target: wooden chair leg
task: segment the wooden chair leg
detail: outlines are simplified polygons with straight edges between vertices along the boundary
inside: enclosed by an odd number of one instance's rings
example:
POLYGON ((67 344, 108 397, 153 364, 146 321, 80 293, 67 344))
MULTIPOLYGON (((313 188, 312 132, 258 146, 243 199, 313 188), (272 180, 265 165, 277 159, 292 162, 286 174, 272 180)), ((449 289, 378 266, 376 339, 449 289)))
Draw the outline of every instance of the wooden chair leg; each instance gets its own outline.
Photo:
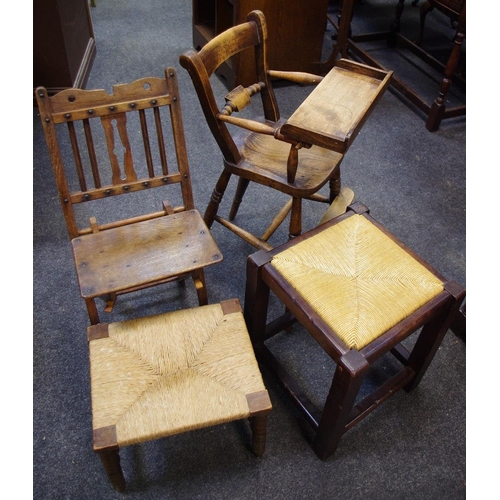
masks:
POLYGON ((204 217, 205 222, 210 229, 217 214, 218 209, 230 179, 231 173, 226 170, 224 170, 219 178, 217 183, 214 189, 210 200, 205 212, 204 217))
POLYGON ((314 451, 321 460, 327 460, 335 451, 343 434, 356 398, 361 386, 369 364, 358 351, 352 350, 342 356, 337 366, 332 383, 312 446, 314 451))
POLYGON ((124 491, 125 487, 125 481, 121 467, 120 463, 119 450, 115 449, 111 450, 102 450, 97 452, 100 458, 106 473, 112 485, 116 490, 120 492, 124 491))
POLYGON ((463 341, 466 342, 466 304, 463 304, 452 323, 451 328, 454 334, 463 341))
POLYGON ((351 189, 347 187, 343 187, 340 192, 335 198, 333 202, 332 202, 320 221, 319 224, 322 224, 328 221, 345 213, 349 204, 350 206, 354 199, 354 193, 351 189))
POLYGON ((341 178, 340 165, 336 170, 333 177, 330 179, 329 184, 329 200, 331 204, 340 193, 341 191, 341 178))
POLYGON ((255 455, 259 457, 263 455, 265 448, 267 432, 267 423, 268 413, 261 415, 249 418, 252 431, 252 448, 255 455))
POLYGON ((389 45, 394 45, 396 41, 394 34, 400 32, 401 22, 401 18, 404 10, 404 6, 405 0, 398 0, 398 3, 396 7, 396 14, 395 18, 391 24, 390 29, 390 34, 393 36, 389 36, 389 45))
POLYGON ((207 289, 205 284, 204 269, 199 269, 192 273, 195 286, 198 298, 199 306, 208 305, 208 298, 207 289))
POLYGON ((99 323, 100 321, 98 312, 96 304, 94 299, 85 299, 85 301, 90 321, 91 325, 94 325, 99 323))
POLYGON ((111 313, 113 310, 116 303, 117 298, 117 294, 115 293, 110 293, 105 299, 106 303, 105 310, 105 312, 111 313))
POLYGON ((229 215, 229 219, 231 222, 235 218, 242 200, 250 181, 246 178, 240 177, 238 181, 236 192, 233 201, 229 215))
POLYGON ((295 237, 300 235, 302 231, 302 199, 293 197, 289 230, 289 239, 293 239, 295 237))
POLYGON ((286 218, 292 207, 293 198, 290 198, 276 215, 271 223, 261 237, 263 241, 267 242, 269 238, 273 235, 276 230, 286 218))
POLYGON ((422 43, 423 39, 425 24, 427 14, 432 11, 435 7, 429 2, 431 1, 427 0, 420 8, 420 26, 419 37, 415 44, 419 45, 422 43))
POLYGON ((454 40, 453 47, 445 68, 443 77, 441 82, 439 94, 433 103, 426 122, 426 129, 433 132, 438 130, 444 115, 445 109, 445 98, 451 86, 452 80, 456 70, 459 60, 462 44, 465 38, 465 8, 463 8, 459 18, 457 31, 454 40))

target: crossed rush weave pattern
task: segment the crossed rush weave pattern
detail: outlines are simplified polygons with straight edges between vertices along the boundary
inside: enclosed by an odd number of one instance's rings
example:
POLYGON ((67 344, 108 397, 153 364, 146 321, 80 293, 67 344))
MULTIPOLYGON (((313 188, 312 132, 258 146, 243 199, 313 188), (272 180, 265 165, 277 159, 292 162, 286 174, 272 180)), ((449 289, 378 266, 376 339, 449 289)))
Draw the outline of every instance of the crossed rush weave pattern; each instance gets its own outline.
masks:
POLYGON ((265 390, 241 312, 225 312, 219 303, 187 310, 176 311, 156 316, 109 324, 107 337, 90 341, 91 387, 94 431, 115 426, 117 443, 120 447, 250 416, 248 397, 265 390))
POLYGON ((431 299, 443 291, 443 283, 374 225, 359 214, 351 217, 273 257, 272 264, 335 332, 349 348, 359 350, 408 316, 431 299))

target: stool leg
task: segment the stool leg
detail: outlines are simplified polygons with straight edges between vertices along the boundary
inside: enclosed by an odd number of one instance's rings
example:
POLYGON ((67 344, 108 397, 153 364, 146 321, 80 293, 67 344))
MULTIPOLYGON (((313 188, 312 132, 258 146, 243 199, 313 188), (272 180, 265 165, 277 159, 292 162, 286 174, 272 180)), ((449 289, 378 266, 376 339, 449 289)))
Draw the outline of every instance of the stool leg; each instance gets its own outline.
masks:
POLYGON ((403 387, 405 391, 409 392, 417 387, 435 355, 457 312, 465 297, 465 291, 461 286, 453 282, 445 284, 445 287, 452 297, 449 304, 434 318, 423 327, 418 339, 415 344, 408 359, 408 365, 415 371, 415 376, 410 383, 403 387))
POLYGON ((102 450, 97 452, 100 458, 109 480, 113 486, 116 490, 122 492, 125 488, 125 481, 121 467, 120 462, 119 451, 115 449, 111 450, 102 450))
POLYGON ((254 454, 259 457, 263 455, 265 448, 267 432, 267 423, 268 413, 261 415, 249 418, 250 422, 252 431, 252 446, 254 454))
POLYGON ((352 350, 342 356, 337 366, 332 383, 319 424, 312 446, 318 457, 325 462, 335 451, 343 434, 358 393, 369 365, 362 355, 358 351, 352 350))
POLYGON ((247 261, 246 284, 244 306, 244 317, 251 341, 254 346, 264 342, 265 336, 266 324, 270 292, 269 288, 262 279, 262 267, 271 260, 269 256, 265 251, 260 251, 248 257, 247 261))

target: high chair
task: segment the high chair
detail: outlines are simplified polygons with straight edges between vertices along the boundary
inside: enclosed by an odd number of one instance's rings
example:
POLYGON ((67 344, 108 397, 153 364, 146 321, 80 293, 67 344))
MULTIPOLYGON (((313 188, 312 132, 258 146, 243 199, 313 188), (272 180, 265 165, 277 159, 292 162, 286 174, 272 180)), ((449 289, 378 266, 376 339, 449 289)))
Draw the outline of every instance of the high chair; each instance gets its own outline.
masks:
POLYGON ((180 63, 188 72, 192 80, 208 125, 223 155, 223 170, 217 181, 204 215, 208 228, 216 221, 256 248, 267 250, 272 248, 268 241, 289 214, 289 238, 296 237, 302 232, 302 200, 312 200, 330 204, 338 198, 342 202, 347 193, 341 189, 340 166, 344 155, 386 89, 392 74, 348 61, 342 61, 326 77, 300 72, 281 71, 269 68, 267 63, 268 39, 267 25, 263 12, 256 10, 248 13, 247 22, 230 28, 211 39, 200 51, 190 50, 180 56, 180 63), (253 234, 235 220, 244 195, 251 181, 289 196, 288 200, 260 236, 253 234), (217 101, 217 88, 213 84, 213 76, 218 67, 237 58, 244 50, 246 54, 255 54, 255 84, 246 87, 238 86, 217 101), (303 85, 317 85, 315 96, 310 95, 288 120, 281 117, 272 81, 277 79, 303 85), (228 217, 222 217, 219 208, 232 175, 239 179, 228 217), (256 94, 260 95, 259 116, 234 116, 246 109, 256 94), (328 184, 328 196, 318 192, 328 184))

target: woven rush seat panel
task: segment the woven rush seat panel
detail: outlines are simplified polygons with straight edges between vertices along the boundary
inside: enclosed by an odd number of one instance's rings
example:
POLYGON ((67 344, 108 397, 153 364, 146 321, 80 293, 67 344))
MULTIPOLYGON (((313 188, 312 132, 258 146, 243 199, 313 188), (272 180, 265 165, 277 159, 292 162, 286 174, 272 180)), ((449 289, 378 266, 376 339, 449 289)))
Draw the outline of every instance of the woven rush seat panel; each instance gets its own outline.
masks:
POLYGON ((220 303, 191 309, 171 312, 156 316, 103 325, 103 336, 89 341, 94 442, 97 434, 116 432, 116 442, 120 447, 212 425, 244 418, 250 415, 248 399, 261 394, 265 389, 241 311, 235 312, 220 303))
POLYGON ((443 291, 443 283, 373 224, 360 215, 354 215, 316 235, 301 242, 274 256, 271 263, 341 339, 350 349, 361 349, 443 291))

